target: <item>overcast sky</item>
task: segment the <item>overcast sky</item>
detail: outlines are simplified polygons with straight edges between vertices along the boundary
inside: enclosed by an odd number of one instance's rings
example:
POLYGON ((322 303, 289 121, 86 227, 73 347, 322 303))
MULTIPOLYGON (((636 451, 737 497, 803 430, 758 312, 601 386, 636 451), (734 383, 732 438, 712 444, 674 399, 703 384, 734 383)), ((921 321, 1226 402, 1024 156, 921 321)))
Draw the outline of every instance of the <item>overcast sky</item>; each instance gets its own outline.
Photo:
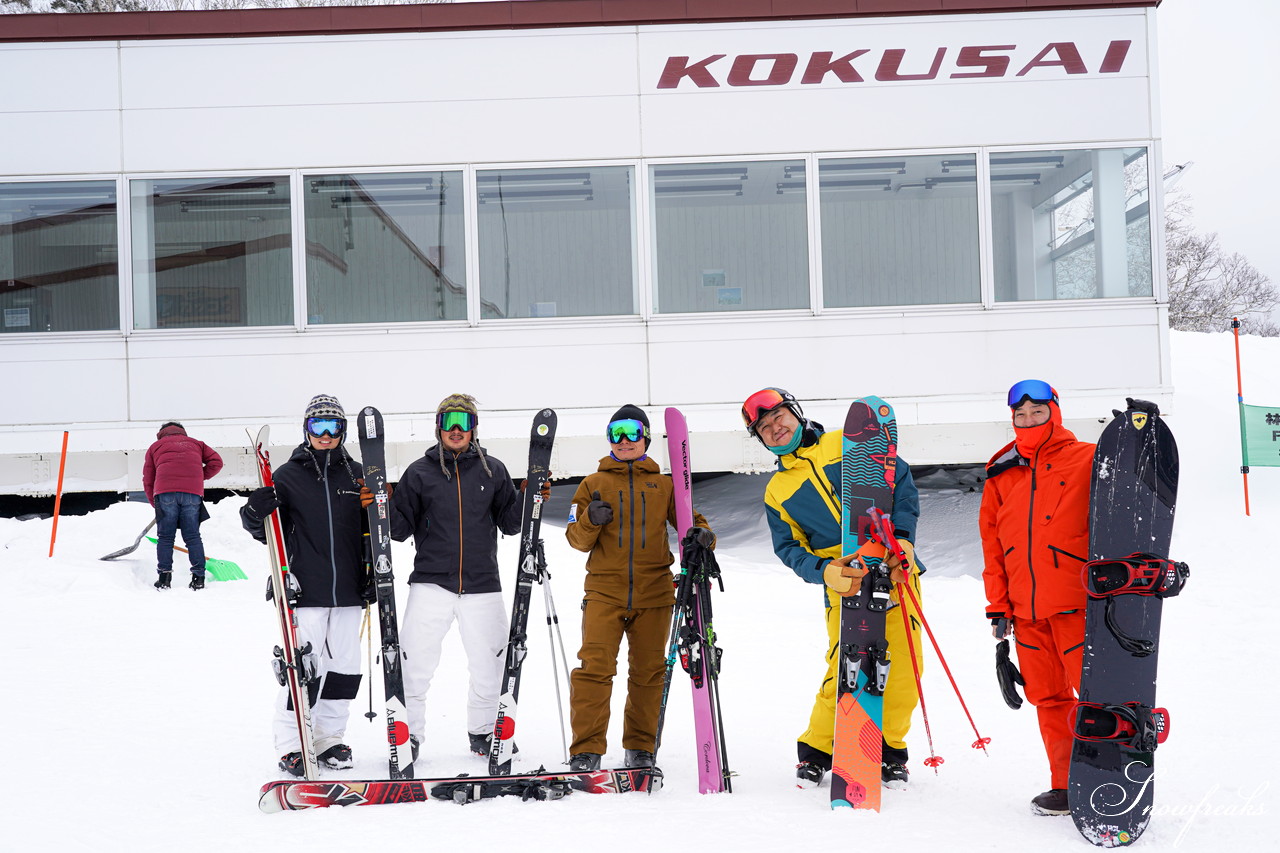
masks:
POLYGON ((1280 287, 1280 244, 1269 182, 1274 173, 1265 158, 1280 136, 1280 64, 1275 43, 1280 33, 1280 3, 1270 0, 1165 0, 1158 9, 1158 44, 1162 115, 1163 159, 1166 166, 1195 161, 1179 186, 1190 193, 1198 231, 1217 231, 1226 251, 1239 252, 1280 287))

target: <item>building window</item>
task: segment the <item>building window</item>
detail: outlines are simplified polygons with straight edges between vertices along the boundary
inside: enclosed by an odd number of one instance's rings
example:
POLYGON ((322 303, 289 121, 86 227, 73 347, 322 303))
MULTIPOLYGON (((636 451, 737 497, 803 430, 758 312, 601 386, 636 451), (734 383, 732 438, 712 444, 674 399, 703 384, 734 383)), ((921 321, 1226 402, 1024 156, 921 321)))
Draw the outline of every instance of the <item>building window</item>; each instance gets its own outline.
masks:
POLYGON ((284 176, 195 178, 131 181, 130 190, 134 288, 134 326, 139 329, 275 326, 293 323, 290 199, 289 179, 284 176))
POLYGON ((849 307, 974 303, 981 301, 977 190, 974 156, 964 154, 820 160, 818 182, 820 201, 824 306, 849 307))
POLYGON ((307 287, 307 317, 310 324, 451 320, 465 320, 467 315, 462 172, 309 175, 304 177, 307 287))
POLYGON ((651 165, 655 313, 707 312, 805 308, 810 305, 804 163, 800 160, 751 162, 651 165))
POLYGON ((0 183, 0 333, 118 330, 120 322, 116 183, 103 181, 65 182, 0 183))
POLYGON ((1009 301, 1144 296, 1153 295, 1146 148, 1008 152, 990 155, 994 269, 997 301, 1009 301))
POLYGON ((481 318, 551 317, 636 314, 636 292, 633 169, 622 165, 569 168, 479 170, 476 176, 481 318))

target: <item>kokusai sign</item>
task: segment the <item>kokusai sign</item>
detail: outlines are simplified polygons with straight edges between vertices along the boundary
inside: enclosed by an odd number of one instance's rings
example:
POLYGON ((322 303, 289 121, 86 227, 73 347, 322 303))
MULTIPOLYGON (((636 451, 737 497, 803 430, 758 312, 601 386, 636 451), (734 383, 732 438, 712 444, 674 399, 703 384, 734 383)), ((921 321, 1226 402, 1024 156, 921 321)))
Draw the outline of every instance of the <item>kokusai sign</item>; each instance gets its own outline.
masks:
MULTIPOLYGON (((759 53, 668 56, 657 82, 656 89, 787 86, 792 84, 805 85, 856 84, 869 82, 927 81, 947 79, 1022 78, 1041 70, 1066 78, 1073 75, 1116 74, 1124 68, 1132 40, 1111 40, 1100 54, 1073 41, 1054 41, 1032 45, 1002 44, 943 46, 930 50, 887 49, 821 50, 808 53, 759 53)), ((1046 79, 1042 72, 1034 79, 1046 79)))

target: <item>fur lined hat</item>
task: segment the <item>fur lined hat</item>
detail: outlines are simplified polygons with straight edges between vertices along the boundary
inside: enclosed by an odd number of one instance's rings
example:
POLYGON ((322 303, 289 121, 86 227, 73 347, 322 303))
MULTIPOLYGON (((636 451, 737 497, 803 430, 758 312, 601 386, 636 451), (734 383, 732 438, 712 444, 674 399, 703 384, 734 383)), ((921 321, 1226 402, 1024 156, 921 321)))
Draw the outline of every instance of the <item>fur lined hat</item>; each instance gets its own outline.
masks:
POLYGON ((477 400, 469 394, 451 394, 443 399, 438 406, 436 412, 436 438, 442 451, 440 455, 440 463, 441 469, 447 479, 451 479, 451 475, 444 461, 442 436, 439 424, 439 415, 450 412, 463 412, 471 414, 475 421, 471 434, 471 443, 478 455, 483 469, 488 476, 492 478, 492 473, 489 467, 483 450, 478 441, 478 417, 477 400))

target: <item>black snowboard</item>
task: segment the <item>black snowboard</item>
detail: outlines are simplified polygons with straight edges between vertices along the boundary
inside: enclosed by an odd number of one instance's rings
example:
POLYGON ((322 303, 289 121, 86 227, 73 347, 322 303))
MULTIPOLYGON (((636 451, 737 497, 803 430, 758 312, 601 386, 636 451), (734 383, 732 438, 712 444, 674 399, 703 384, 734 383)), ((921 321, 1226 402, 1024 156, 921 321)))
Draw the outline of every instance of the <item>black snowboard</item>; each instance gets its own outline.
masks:
MULTIPOLYGON (((1173 523, 1178 475, 1177 444, 1154 404, 1130 399, 1126 412, 1116 412, 1097 443, 1091 487, 1090 520, 1090 559, 1123 557, 1138 552, 1167 558, 1173 523)), ((1154 795, 1154 743, 1143 749, 1132 741, 1085 739, 1080 734, 1098 734, 1097 726, 1109 720, 1107 711, 1082 705, 1072 719, 1076 729, 1067 791, 1073 819, 1082 836, 1099 847, 1119 847, 1134 843, 1149 823, 1154 795)), ((1155 704, 1157 665, 1162 599, 1153 595, 1130 593, 1088 598, 1079 702, 1106 706, 1135 703, 1151 708, 1155 704)))

